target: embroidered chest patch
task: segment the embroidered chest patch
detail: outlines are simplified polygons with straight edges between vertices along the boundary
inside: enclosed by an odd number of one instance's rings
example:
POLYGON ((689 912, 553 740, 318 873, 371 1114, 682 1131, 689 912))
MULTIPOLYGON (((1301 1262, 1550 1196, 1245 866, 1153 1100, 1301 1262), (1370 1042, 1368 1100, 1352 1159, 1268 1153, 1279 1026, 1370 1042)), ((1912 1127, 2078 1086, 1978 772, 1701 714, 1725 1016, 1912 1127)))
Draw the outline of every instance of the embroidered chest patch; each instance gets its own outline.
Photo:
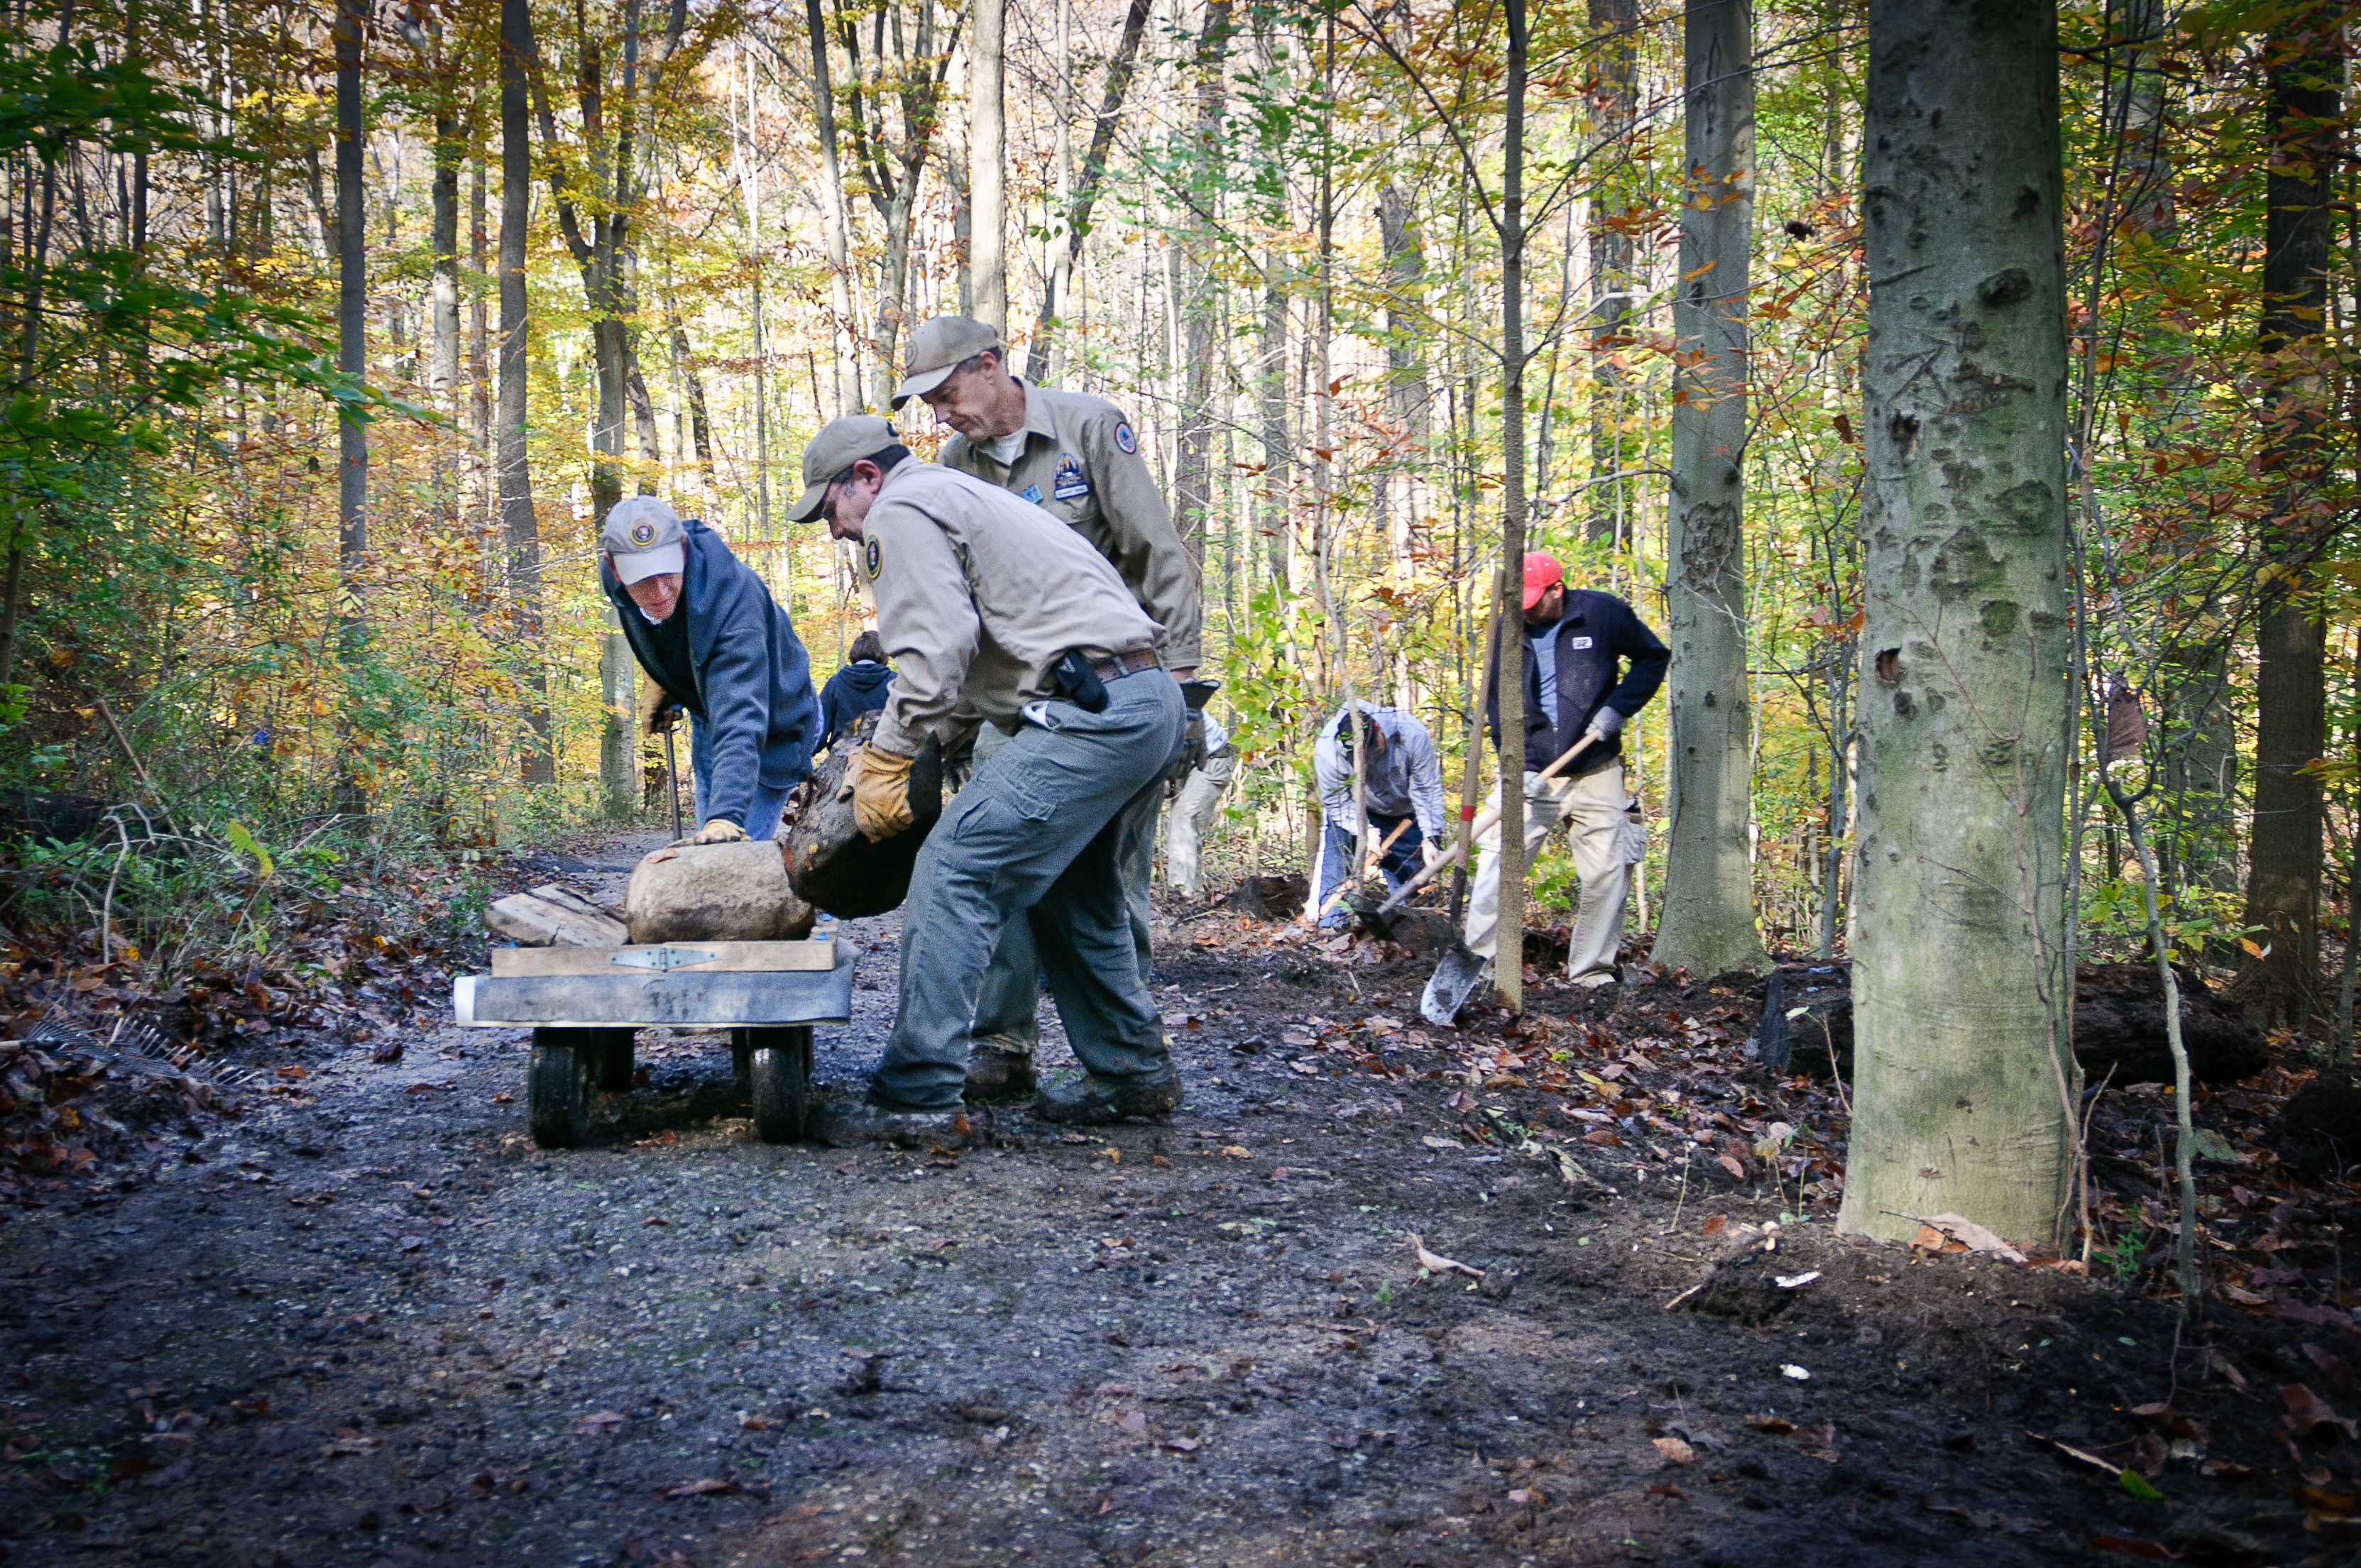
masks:
POLYGON ((1053 496, 1058 500, 1079 499, 1088 496, 1092 488, 1078 459, 1071 454, 1062 455, 1053 480, 1053 496))
POLYGON ((1022 499, 1032 503, 1038 504, 1042 499, 1041 492, 1038 485, 1027 487, 1021 493, 1022 499))
POLYGON ((864 573, 867 578, 873 582, 879 576, 882 564, 882 542, 873 534, 865 539, 862 557, 864 573))
POLYGON ((1588 635, 1572 637, 1568 641, 1569 647, 1576 650, 1587 650, 1594 646, 1593 639, 1588 635))

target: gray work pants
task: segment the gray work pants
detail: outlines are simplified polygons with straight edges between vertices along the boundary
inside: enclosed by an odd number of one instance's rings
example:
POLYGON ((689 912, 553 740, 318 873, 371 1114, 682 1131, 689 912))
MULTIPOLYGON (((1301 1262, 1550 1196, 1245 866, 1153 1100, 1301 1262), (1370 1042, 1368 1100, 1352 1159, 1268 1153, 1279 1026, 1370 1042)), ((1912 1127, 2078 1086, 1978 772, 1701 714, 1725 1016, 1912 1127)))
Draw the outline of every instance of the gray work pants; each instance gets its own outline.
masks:
POLYGON ((1170 1068, 1160 1019, 1140 975, 1117 868, 1123 821, 1144 799, 1152 812, 1163 779, 1184 743, 1186 705, 1170 675, 1154 669, 1107 683, 1109 707, 1093 715, 1064 701, 1035 705, 1015 737, 983 759, 918 854, 903 915, 897 1020, 874 1081, 880 1097, 914 1109, 959 1108, 985 973, 1005 927, 1027 927, 1076 1056, 1093 1078, 1112 1084, 1154 1079, 1170 1068))
MULTIPOLYGON (((1006 924, 988 970, 976 1012, 974 1043, 1013 1054, 1030 1055, 1038 1045, 1038 1008, 1043 964, 1027 922, 1013 920, 1006 924)), ((1149 895, 1159 795, 1152 791, 1126 804, 1118 814, 1117 868, 1143 988, 1153 972, 1149 895)), ((979 770, 1011 740, 992 725, 983 727, 974 751, 979 770)))

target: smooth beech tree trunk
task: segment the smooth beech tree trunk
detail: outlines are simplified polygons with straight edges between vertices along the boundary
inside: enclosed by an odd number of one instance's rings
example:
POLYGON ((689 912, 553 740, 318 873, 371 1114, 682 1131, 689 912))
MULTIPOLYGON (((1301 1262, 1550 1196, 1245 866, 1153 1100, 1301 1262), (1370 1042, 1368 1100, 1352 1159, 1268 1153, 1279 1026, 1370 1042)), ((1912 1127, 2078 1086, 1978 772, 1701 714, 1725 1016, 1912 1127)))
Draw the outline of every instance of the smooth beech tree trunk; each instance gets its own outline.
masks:
POLYGON ((2305 569, 2335 532, 2340 517, 2323 489, 2336 455, 2323 334, 2328 321, 2328 284, 2343 61, 2335 18, 2341 8, 2315 0, 2297 7, 2267 41, 2271 89, 2271 155, 2268 171, 2263 308, 2257 344, 2266 356, 2268 450, 2263 467, 2281 481, 2263 537, 2266 551, 2281 570, 2268 580, 2258 629, 2253 807, 2245 916, 2264 956, 2248 959, 2236 987, 2252 1012, 2272 1026, 2303 1026, 2318 1010, 2320 996, 2318 913, 2325 815, 2321 782, 2313 767, 2326 745, 2325 632, 2305 569))
POLYGON ((497 430, 497 473, 503 532, 508 545, 508 587, 525 725, 522 781, 531 785, 555 783, 555 764, 542 654, 541 554, 527 452, 527 232, 531 209, 531 131, 524 67, 533 49, 528 0, 502 0, 500 64, 502 191, 498 263, 500 304, 497 430))
MULTIPOLYGON (((367 378, 366 321, 368 285, 365 254, 366 235, 361 53, 369 12, 362 0, 339 0, 335 27, 336 131, 335 156, 337 210, 339 370, 357 378, 367 378)), ((366 426, 347 416, 340 421, 339 551, 343 601, 339 610, 346 656, 357 658, 366 640, 365 587, 362 580, 368 547, 366 508, 368 455, 366 426)))
POLYGON ((972 269, 975 317, 1005 334, 1007 308, 1005 254, 1005 126, 1004 106, 1005 0, 975 0, 971 80, 971 132, 972 269))
POLYGON ((1680 282, 1674 304, 1675 358, 1666 605, 1670 644, 1671 795, 1662 916, 1652 958, 1702 977, 1768 967, 1753 909, 1750 847, 1752 740, 1744 565, 1742 458, 1748 433, 1748 295, 1755 164, 1751 0, 1687 0, 1685 27, 1686 193, 1681 215, 1680 282))
POLYGON ((1627 489, 1620 479, 1600 482, 1624 470, 1624 431, 1630 377, 1620 361, 1627 351, 1624 336, 1631 313, 1636 245, 1627 215, 1631 203, 1629 140, 1637 117, 1637 7, 1635 0, 1587 0, 1588 30, 1598 48, 1593 65, 1597 79, 1594 137, 1612 172, 1590 197, 1587 239, 1590 300, 1586 336, 1592 346, 1591 440, 1593 481, 1588 489, 1584 531, 1587 540, 1616 541, 1627 489))
POLYGON ((1865 264, 1872 289, 1863 377, 1865 423, 1858 875, 1852 950, 1857 1050, 1852 1141, 1839 1223, 1846 1232, 1906 1237, 1923 1214, 1958 1212, 2014 1241, 2055 1250, 2062 1237, 2071 1157, 2071 977, 2065 972, 2061 850, 2069 727, 2064 321, 2057 19, 2053 8, 1871 0, 1862 179, 1865 264))

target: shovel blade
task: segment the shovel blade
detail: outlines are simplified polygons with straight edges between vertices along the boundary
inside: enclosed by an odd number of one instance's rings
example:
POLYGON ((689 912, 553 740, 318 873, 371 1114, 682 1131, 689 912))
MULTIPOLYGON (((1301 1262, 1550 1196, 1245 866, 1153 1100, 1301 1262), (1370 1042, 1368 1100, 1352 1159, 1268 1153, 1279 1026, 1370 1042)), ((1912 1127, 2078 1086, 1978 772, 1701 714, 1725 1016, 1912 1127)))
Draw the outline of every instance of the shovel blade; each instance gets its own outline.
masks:
POLYGON ((1428 1022, 1445 1028, 1453 1025, 1457 1014, 1489 975, 1492 960, 1479 956, 1460 942, 1446 952, 1425 988, 1421 1003, 1421 1014, 1428 1022))

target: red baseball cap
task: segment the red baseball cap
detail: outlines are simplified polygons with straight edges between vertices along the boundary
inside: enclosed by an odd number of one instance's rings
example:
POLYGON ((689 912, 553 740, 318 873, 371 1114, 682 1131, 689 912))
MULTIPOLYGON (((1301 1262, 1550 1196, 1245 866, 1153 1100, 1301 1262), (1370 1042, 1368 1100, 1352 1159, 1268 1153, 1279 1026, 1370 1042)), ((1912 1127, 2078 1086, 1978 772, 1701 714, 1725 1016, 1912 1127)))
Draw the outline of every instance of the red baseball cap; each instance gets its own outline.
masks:
POLYGON ((1528 611, 1533 609, 1550 587, 1564 583, 1563 567, 1556 558, 1545 553, 1531 552, 1522 556, 1522 609, 1528 611))

